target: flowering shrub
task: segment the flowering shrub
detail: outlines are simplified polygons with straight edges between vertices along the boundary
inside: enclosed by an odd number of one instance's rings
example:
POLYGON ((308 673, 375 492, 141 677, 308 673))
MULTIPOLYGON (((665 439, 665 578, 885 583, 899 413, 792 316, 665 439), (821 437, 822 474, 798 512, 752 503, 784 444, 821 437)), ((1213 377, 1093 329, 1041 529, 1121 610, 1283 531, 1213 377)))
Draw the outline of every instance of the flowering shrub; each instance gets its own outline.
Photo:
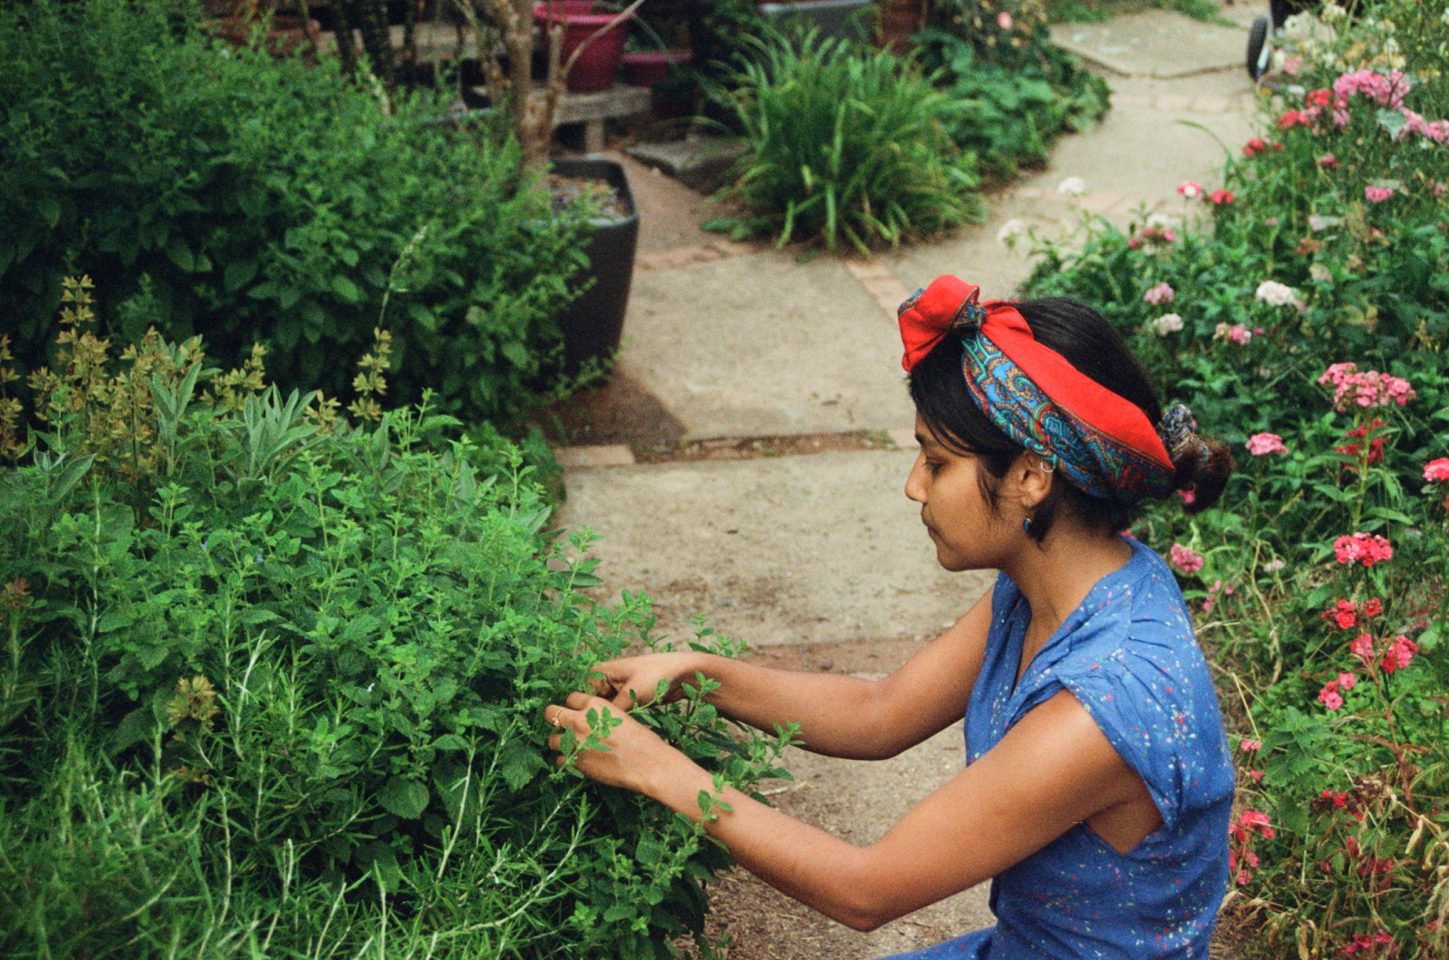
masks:
POLYGON ((1327 5, 1333 38, 1303 44, 1280 101, 1266 100, 1263 128, 1226 167, 1221 185, 1180 184, 1185 223, 1174 243, 1152 249, 1132 242, 1141 226, 1120 231, 1097 224, 1079 250, 1049 246, 1029 287, 1033 295, 1071 295, 1098 305, 1130 340, 1169 398, 1188 401, 1206 430, 1249 452, 1218 508, 1185 520, 1179 512, 1154 510, 1134 530, 1146 541, 1165 545, 1197 615, 1200 637, 1223 671, 1220 695, 1240 738, 1239 810, 1230 835, 1234 872, 1226 922, 1255 927, 1243 948, 1245 956, 1449 957, 1449 667, 1443 656, 1449 608, 1449 454, 1449 366, 1449 229, 1442 215, 1449 160, 1441 119, 1449 116, 1449 78, 1441 69, 1449 32, 1442 5, 1386 0, 1357 20, 1327 5), (1151 299, 1173 290, 1171 324, 1151 299), (1192 227, 1210 217, 1211 233, 1192 227))

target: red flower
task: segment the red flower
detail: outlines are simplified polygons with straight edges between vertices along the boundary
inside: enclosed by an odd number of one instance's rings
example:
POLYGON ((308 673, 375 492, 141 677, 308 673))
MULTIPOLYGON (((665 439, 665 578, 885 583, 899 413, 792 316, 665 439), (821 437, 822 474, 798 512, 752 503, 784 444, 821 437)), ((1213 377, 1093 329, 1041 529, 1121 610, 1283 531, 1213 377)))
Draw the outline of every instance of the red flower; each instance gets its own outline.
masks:
POLYGON ((1391 673, 1408 666, 1418 651, 1417 643, 1400 634, 1390 644, 1380 664, 1385 673, 1391 673))
POLYGON ((1353 604, 1347 599, 1339 599, 1334 607, 1320 614, 1322 619, 1331 620, 1341 629, 1347 630, 1353 628, 1357 622, 1357 611, 1353 604))
POLYGON ((1290 129, 1295 126, 1308 126, 1311 122, 1310 117, 1306 114, 1295 109, 1289 109, 1276 120, 1276 126, 1280 129, 1290 129))
POLYGON ((1365 618, 1372 619, 1382 614, 1383 610, 1382 602, 1376 597, 1372 597, 1361 606, 1360 611, 1365 618))
POLYGON ((1324 107, 1331 105, 1333 101, 1333 95, 1331 90, 1326 88, 1320 88, 1309 92, 1305 97, 1305 104, 1309 106, 1324 107))
POLYGON ((1227 205, 1234 203, 1234 195, 1231 191, 1221 188, 1212 192, 1209 198, 1212 204, 1220 206, 1227 205))
MULTIPOLYGON (((1345 438, 1351 440, 1365 440, 1382 428, 1387 426, 1386 422, 1378 417, 1346 432, 1345 438)), ((1383 460, 1384 437, 1373 437, 1369 442, 1367 464, 1374 464, 1383 460)), ((1357 441, 1334 447, 1335 452, 1356 458, 1363 446, 1357 441)))
POLYGON ((1263 139, 1255 137, 1248 141, 1243 148, 1243 155, 1246 157, 1252 157, 1268 148, 1267 145, 1263 139))

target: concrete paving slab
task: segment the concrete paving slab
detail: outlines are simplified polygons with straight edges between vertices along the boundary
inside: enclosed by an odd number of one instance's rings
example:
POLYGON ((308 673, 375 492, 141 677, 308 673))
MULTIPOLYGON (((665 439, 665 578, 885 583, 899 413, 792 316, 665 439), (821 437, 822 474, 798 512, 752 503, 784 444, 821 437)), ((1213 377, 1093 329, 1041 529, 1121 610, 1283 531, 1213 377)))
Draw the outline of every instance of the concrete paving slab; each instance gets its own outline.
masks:
POLYGON ((1207 23, 1174 12, 1155 10, 1117 17, 1102 23, 1053 24, 1050 35, 1055 43, 1087 61, 1122 75, 1164 78, 1182 77, 1232 67, 1242 68, 1246 52, 1247 33, 1242 27, 1207 23))
POLYGON ((801 264, 789 253, 769 250, 664 270, 635 272, 621 361, 686 427, 691 438, 779 435, 891 428, 910 422, 914 414, 899 371, 899 336, 895 326, 840 260, 824 256, 801 264))
POLYGON ((601 559, 599 597, 615 598, 620 590, 641 591, 653 597, 660 633, 681 641, 693 635, 689 618, 702 613, 716 630, 758 646, 934 636, 968 609, 994 579, 990 573, 950 574, 940 569, 915 505, 902 492, 914 449, 846 452, 752 460, 662 464, 570 473, 559 523, 571 529, 587 525, 604 537, 592 550, 601 559))
POLYGON ((1177 184, 1189 178, 1207 184, 1219 183, 1227 149, 1235 149, 1255 133, 1254 97, 1247 76, 1223 71, 1194 78, 1191 95, 1182 92, 1182 82, 1126 77, 1112 81, 1114 107, 1095 130, 1059 139, 1047 167, 1027 175, 990 198, 992 214, 986 223, 971 227, 942 242, 883 254, 880 258, 913 290, 941 273, 955 273, 980 283, 988 296, 1012 296, 1031 273, 1029 230, 1042 238, 1065 242, 1079 234, 1088 215, 1101 215, 1121 228, 1144 211, 1181 217, 1202 214, 1201 204, 1188 205, 1176 193, 1177 184), (1059 192, 1059 185, 1070 176, 1083 179, 1087 192, 1078 196, 1059 192), (1002 241, 1003 229, 1022 235, 1013 250, 1002 241))

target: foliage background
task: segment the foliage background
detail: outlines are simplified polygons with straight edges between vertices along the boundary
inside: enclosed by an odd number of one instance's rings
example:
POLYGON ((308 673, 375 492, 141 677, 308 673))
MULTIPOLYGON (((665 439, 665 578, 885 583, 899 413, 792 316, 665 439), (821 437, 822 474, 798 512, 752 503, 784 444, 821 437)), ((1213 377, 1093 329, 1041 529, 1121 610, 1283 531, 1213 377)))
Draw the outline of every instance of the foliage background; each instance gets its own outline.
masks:
POLYGON ((579 265, 580 217, 556 216, 545 193, 521 174, 517 146, 500 130, 446 123, 441 95, 401 95, 389 115, 373 92, 349 84, 330 57, 310 69, 299 59, 274 60, 260 51, 217 46, 188 15, 166 16, 163 5, 39 0, 0 11, 0 95, 8 105, 0 130, 0 312, 12 319, 17 354, 32 367, 45 357, 64 275, 88 273, 111 305, 116 334, 135 341, 153 321, 175 340, 202 333, 214 358, 235 366, 257 341, 270 347, 270 373, 285 387, 342 393, 377 324, 394 331, 393 388, 400 399, 414 401, 431 388, 438 408, 474 420, 510 418, 540 389, 558 333, 552 320, 579 265))

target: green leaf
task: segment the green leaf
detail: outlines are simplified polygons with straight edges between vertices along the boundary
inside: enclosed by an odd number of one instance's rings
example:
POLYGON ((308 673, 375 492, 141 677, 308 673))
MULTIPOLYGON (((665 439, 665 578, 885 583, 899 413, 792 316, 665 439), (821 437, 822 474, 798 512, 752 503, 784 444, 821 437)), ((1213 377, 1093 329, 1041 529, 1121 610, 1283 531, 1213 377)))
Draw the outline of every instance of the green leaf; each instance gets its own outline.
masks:
POLYGON ((379 802, 387 811, 404 819, 418 819, 428 804, 430 793, 427 786, 417 781, 394 775, 388 781, 378 795, 379 802))
POLYGON ((346 276, 340 275, 334 275, 332 279, 332 289, 340 298, 349 303, 359 303, 363 297, 362 292, 358 286, 346 276))
POLYGON ((234 261, 228 264, 224 272, 223 283, 226 292, 232 293, 238 290, 254 278, 258 269, 257 261, 251 260, 245 261, 234 261))

